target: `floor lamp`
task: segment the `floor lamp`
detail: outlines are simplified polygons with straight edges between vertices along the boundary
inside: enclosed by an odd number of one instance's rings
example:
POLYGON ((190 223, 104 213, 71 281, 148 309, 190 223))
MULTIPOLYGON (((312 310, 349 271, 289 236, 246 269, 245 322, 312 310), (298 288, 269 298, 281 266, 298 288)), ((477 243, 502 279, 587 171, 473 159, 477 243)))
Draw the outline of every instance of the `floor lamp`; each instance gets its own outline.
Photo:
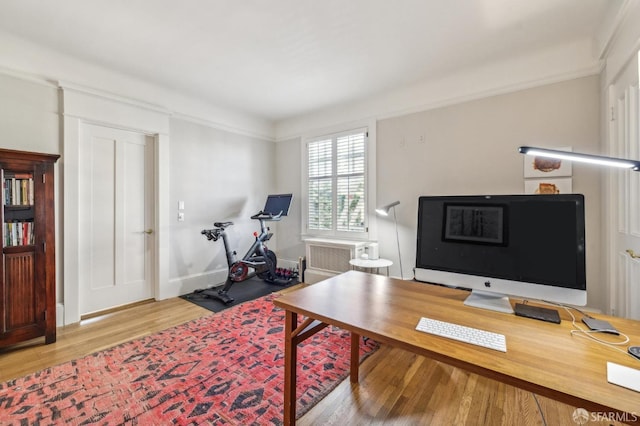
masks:
POLYGON ((403 281, 403 272, 401 256, 398 230, 396 213, 395 206, 399 205, 401 201, 396 201, 381 207, 375 209, 377 213, 382 216, 389 216, 389 211, 393 209, 393 213, 395 228, 397 244, 399 264, 400 268, 401 278, 403 281))

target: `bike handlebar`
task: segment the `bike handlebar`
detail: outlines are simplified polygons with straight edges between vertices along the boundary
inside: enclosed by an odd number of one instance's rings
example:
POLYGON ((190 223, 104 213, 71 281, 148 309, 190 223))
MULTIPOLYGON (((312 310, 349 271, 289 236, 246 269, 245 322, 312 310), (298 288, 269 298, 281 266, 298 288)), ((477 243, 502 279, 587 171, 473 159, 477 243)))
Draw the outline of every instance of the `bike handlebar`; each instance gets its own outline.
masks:
POLYGON ((276 221, 280 220, 283 213, 283 211, 280 211, 277 215, 273 215, 273 213, 269 213, 262 211, 261 211, 256 214, 252 216, 251 215, 251 219, 264 220, 276 221))
POLYGON ((221 229, 206 229, 201 231, 201 234, 207 236, 205 237, 209 240, 217 241, 220 236, 221 229))

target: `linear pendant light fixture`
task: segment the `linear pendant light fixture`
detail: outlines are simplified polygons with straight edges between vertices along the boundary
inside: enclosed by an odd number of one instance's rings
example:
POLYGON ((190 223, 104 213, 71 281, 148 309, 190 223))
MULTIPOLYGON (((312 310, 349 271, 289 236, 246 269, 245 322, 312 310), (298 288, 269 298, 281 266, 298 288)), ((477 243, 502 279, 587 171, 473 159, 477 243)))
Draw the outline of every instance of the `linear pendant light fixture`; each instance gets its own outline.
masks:
POLYGON ((611 157, 577 153, 564 151, 525 146, 521 146, 518 151, 521 153, 527 155, 552 158, 573 161, 613 167, 630 169, 636 171, 640 171, 640 161, 631 160, 611 157))

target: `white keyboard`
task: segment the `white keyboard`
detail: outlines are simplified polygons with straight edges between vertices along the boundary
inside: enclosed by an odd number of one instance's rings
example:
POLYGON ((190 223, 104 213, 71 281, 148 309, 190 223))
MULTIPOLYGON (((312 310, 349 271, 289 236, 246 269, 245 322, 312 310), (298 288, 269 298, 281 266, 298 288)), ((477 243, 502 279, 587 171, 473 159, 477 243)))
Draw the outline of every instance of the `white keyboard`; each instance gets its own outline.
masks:
POLYGON ((483 330, 442 321, 422 317, 415 330, 463 342, 472 344, 499 351, 506 352, 506 340, 504 335, 483 330))

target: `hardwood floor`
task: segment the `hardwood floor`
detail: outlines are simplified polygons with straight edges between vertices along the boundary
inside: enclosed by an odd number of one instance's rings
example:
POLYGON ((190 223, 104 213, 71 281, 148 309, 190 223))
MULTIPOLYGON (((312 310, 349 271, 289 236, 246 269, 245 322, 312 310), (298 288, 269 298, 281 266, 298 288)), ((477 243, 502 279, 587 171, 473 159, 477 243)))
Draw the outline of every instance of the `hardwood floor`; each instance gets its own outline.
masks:
MULTIPOLYGON (((541 410, 532 394, 396 348, 382 346, 379 350, 362 363, 360 384, 353 386, 347 379, 297 422, 301 425, 425 425, 473 424, 484 425, 543 425, 542 412, 547 424, 575 426, 572 416, 574 408, 542 397, 536 397, 541 410)), ((0 350, 0 383, 8 380, 67 361, 210 314, 208 310, 178 298, 141 305, 87 320, 80 323, 59 328, 57 342, 46 346, 41 339, 0 350)))
POLYGON ((302 425, 379 425, 541 425, 545 424, 575 426, 572 415, 575 408, 521 390, 396 348, 382 346, 376 353, 363 362, 360 371, 360 383, 353 387, 348 380, 344 381, 329 395, 308 412, 297 424, 302 425), (542 408, 537 408, 536 398, 542 408))

